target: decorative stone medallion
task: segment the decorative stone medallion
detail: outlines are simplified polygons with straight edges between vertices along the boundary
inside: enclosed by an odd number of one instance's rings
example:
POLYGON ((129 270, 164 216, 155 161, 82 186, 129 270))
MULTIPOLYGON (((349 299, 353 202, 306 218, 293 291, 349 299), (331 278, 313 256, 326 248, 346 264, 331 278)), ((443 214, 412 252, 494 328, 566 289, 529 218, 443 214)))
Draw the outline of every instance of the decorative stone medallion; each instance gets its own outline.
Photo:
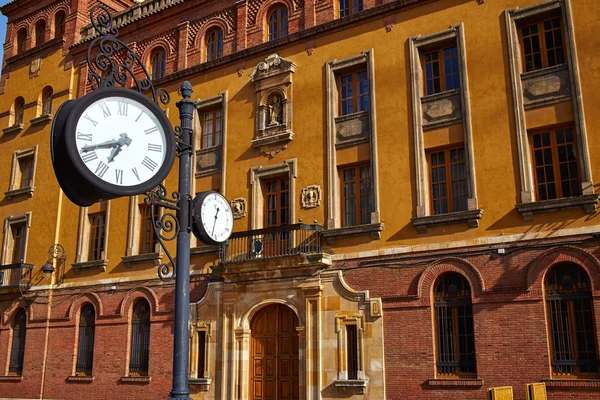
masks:
POLYGON ((321 187, 318 185, 310 185, 302 189, 301 197, 302 207, 306 209, 315 208, 321 205, 321 187))
POLYGON ((232 211, 233 213, 234 219, 241 219, 245 217, 247 213, 247 200, 244 198, 235 198, 230 201, 232 211))

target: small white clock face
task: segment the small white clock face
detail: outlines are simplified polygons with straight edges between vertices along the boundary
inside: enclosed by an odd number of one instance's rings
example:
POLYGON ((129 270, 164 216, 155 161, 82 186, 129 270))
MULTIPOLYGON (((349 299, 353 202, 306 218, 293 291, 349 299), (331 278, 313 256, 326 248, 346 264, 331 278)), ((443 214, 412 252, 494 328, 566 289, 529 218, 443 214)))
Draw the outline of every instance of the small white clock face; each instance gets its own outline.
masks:
POLYGON ((158 172, 165 161, 167 149, 166 133, 155 115, 144 105, 130 98, 114 96, 104 98, 93 103, 82 113, 76 127, 76 145, 81 159, 86 167, 95 175, 107 183, 123 187, 134 186, 147 182, 158 172))
POLYGON ((209 237, 213 240, 220 243, 224 242, 228 239, 232 232, 233 224, 233 217, 231 209, 226 199, 218 193, 211 193, 203 200, 201 207, 201 220, 204 228, 209 237))

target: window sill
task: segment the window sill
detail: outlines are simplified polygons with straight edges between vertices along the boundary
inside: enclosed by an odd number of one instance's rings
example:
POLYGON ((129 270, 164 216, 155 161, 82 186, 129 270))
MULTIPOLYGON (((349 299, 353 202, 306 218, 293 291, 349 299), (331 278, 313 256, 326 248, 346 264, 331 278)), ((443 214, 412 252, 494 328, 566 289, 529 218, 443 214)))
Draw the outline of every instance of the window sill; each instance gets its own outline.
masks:
POLYGON ((2 132, 6 135, 16 134, 20 132, 24 129, 24 124, 20 123, 22 124, 17 124, 3 129, 2 132))
POLYGON ((252 147, 259 149, 261 153, 268 155, 272 154, 273 156, 280 151, 287 148, 288 143, 293 140, 294 134, 285 124, 281 125, 277 125, 273 127, 268 127, 263 130, 260 130, 259 136, 251 140, 252 147))
POLYGON ((544 382, 547 387, 579 387, 596 388, 600 388, 600 379, 578 379, 575 378, 571 379, 543 379, 542 382, 544 382))
POLYGON ((82 383, 92 383, 94 380, 94 376, 70 376, 66 378, 67 382, 82 383))
POLYGON ((443 379, 437 378, 433 378, 435 379, 430 379, 425 382, 430 386, 437 387, 482 387, 484 383, 483 379, 475 378, 443 379))
POLYGON ((18 189, 10 190, 4 193, 7 198, 17 197, 18 196, 25 195, 29 197, 32 197, 35 187, 30 186, 28 187, 20 188, 18 189))
POLYGON ((151 382, 151 377, 149 376, 124 376, 120 378, 120 382, 124 383, 141 384, 147 384, 151 382))
POLYGON ((30 120, 30 123, 32 126, 44 124, 49 122, 52 120, 53 116, 52 114, 45 114, 41 116, 30 120))
POLYGON ((23 376, 21 375, 7 375, 5 376, 0 376, 0 382, 20 382, 23 380, 23 376))
POLYGON ((125 256, 121 258, 126 267, 130 269, 136 264, 144 263, 152 260, 154 266, 158 266, 160 263, 162 257, 160 253, 156 252, 152 253, 141 254, 139 255, 125 256))
POLYGON ((571 208, 576 208, 581 207, 586 214, 592 214, 596 212, 596 206, 600 198, 600 194, 591 194, 574 197, 570 197, 526 203, 517 204, 516 207, 526 222, 531 222, 534 218, 534 213, 553 212, 571 208))
POLYGON ((101 273, 106 271, 106 267, 108 264, 108 260, 92 260, 94 261, 90 261, 75 263, 72 264, 72 268, 78 273, 82 270, 96 268, 100 269, 101 273))
POLYGON ((195 247, 190 249, 190 254, 193 255, 197 255, 214 254, 219 252, 220 248, 220 246, 216 245, 203 245, 201 246, 195 247))
POLYGON ((479 221, 482 217, 483 213, 483 209, 478 209, 474 210, 470 210, 451 213, 436 215, 410 218, 418 233, 426 233, 428 228, 435 225, 452 224, 452 223, 467 222, 469 228, 477 228, 479 225, 479 221))
POLYGON ((384 223, 376 223, 372 224, 366 224, 348 227, 344 227, 340 228, 324 230, 321 235, 327 240, 328 244, 335 244, 336 238, 341 237, 345 237, 363 235, 370 234, 373 239, 376 240, 380 239, 381 235, 380 234, 384 227, 384 223))
POLYGON ((189 378, 188 383, 189 386, 200 386, 200 391, 208 391, 210 386, 212 382, 212 378, 189 378))
POLYGON ((368 379, 358 379, 354 380, 334 380, 334 384, 338 391, 338 393, 345 394, 348 392, 348 389, 355 390, 359 394, 365 394, 365 390, 368 383, 368 379))

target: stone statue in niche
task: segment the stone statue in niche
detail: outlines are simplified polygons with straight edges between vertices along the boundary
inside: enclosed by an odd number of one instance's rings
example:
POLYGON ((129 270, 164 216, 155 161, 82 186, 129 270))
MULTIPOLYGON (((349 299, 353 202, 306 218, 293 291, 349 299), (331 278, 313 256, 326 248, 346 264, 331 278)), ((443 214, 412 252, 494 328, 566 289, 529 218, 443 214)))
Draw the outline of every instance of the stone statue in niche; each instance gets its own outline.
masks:
POLYGON ((281 97, 277 95, 273 95, 270 100, 270 104, 268 105, 269 115, 269 126, 280 125, 282 122, 282 104, 281 97))

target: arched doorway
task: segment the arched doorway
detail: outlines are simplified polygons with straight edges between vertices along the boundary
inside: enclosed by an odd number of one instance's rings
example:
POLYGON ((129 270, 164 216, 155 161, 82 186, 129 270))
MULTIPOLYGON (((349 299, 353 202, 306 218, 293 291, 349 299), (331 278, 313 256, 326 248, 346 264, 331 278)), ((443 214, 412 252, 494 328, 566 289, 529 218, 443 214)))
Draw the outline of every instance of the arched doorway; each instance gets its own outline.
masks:
POLYGON ((297 316, 289 307, 279 304, 274 304, 265 307, 258 311, 251 321, 250 372, 250 399, 255 400, 299 400, 299 337, 296 328, 299 324, 297 316))

